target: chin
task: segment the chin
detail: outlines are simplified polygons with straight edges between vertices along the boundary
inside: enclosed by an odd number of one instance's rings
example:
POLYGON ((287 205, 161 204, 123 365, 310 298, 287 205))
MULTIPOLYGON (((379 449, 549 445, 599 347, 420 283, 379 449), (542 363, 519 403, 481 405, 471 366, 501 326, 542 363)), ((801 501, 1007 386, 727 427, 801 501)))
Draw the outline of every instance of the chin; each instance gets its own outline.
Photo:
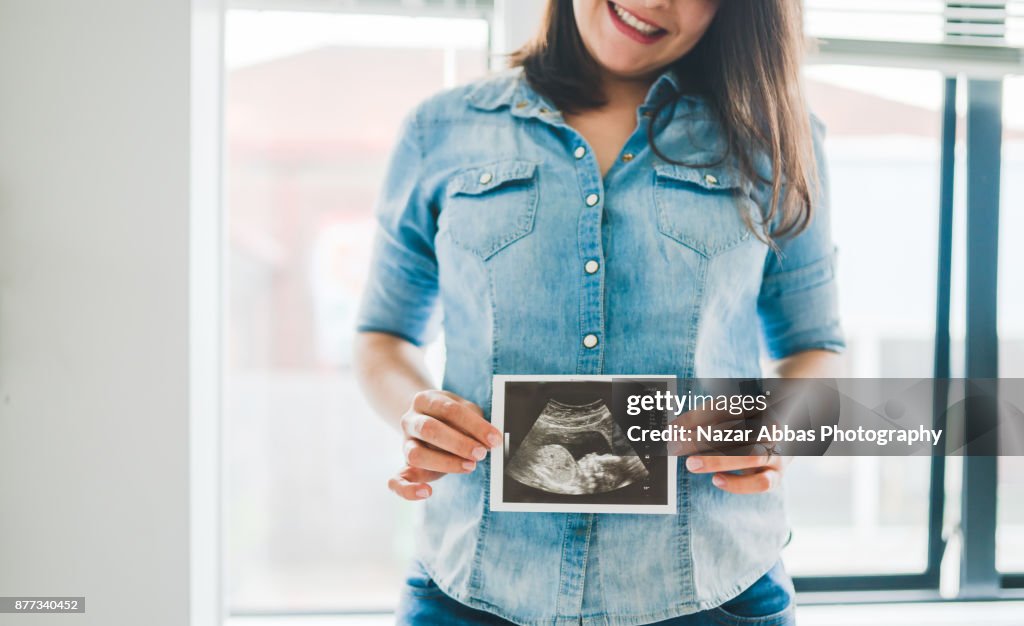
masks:
POLYGON ((627 59, 620 56, 608 55, 608 57, 600 57, 596 59, 599 65, 606 71, 615 76, 628 79, 648 77, 657 71, 662 66, 645 62, 638 62, 634 60, 627 59))
POLYGON ((606 41, 596 49, 592 51, 593 59, 606 71, 616 76, 624 78, 639 78, 648 77, 672 62, 673 58, 663 50, 638 49, 638 45, 631 42, 614 42, 606 41))

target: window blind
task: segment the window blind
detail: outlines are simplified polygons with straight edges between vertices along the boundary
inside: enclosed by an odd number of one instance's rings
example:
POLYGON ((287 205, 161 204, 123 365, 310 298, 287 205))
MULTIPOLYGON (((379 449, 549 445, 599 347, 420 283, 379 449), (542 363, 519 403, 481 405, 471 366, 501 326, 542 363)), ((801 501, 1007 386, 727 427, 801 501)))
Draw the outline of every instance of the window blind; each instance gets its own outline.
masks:
POLYGON ((808 35, 819 40, 821 46, 815 60, 841 63, 846 58, 858 57, 879 64, 940 69, 950 73, 963 71, 978 75, 1001 75, 1009 73, 1024 73, 1024 0, 805 0, 805 27, 808 35))

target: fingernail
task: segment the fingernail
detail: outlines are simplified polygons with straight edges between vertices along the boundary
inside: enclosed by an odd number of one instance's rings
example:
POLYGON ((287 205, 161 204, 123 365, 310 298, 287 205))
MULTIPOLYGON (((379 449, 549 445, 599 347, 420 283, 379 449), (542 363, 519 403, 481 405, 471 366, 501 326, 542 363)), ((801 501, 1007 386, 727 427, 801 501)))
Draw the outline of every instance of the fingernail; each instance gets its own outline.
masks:
POLYGON ((424 488, 416 491, 416 496, 421 498, 425 498, 429 497, 430 493, 428 489, 424 488))
POLYGON ((467 470, 467 471, 471 471, 475 469, 476 464, 472 462, 467 461, 462 464, 463 468, 467 470))
POLYGON ((704 466, 704 462, 700 459, 695 457, 689 457, 686 461, 686 465, 687 469, 691 471, 695 471, 699 470, 704 466))
POLYGON ((475 447, 471 453, 474 458, 478 460, 482 460, 486 456, 487 452, 486 448, 480 447, 475 447))
POLYGON ((501 445, 501 437, 497 434, 492 433, 487 435, 488 442, 492 448, 501 445))
POLYGON ((720 488, 724 486, 725 482, 724 478, 717 474, 712 477, 712 482, 715 486, 720 488))

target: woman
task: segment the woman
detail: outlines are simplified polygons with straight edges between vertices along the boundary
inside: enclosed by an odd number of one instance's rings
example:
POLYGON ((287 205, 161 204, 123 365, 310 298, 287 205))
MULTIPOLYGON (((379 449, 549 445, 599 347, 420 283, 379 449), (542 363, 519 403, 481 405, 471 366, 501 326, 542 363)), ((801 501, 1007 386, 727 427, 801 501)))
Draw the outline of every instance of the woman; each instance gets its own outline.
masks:
POLYGON ((758 377, 764 350, 780 376, 824 376, 841 347, 823 171, 815 159, 821 135, 806 113, 797 72, 803 46, 799 0, 551 0, 538 39, 513 57, 513 71, 435 96, 408 117, 379 205, 380 228, 361 316, 358 362, 365 391, 381 414, 399 423, 407 464, 389 483, 399 497, 426 501, 418 558, 400 606, 400 624, 792 624, 792 585, 778 561, 789 535, 778 486, 784 466, 778 457, 689 457, 679 473, 678 515, 492 513, 487 505, 488 451, 501 443, 501 435, 488 421, 492 374, 673 374, 683 377, 758 377), (434 389, 419 348, 434 336, 442 308, 447 363, 442 389, 434 389))

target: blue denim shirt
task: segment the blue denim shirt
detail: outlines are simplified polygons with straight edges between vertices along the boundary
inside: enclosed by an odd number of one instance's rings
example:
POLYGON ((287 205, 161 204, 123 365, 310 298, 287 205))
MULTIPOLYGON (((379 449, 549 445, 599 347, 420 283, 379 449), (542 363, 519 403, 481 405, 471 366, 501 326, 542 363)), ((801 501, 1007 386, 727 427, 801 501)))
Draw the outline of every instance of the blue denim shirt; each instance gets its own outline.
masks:
MULTIPOLYGON (((431 97, 409 116, 392 159, 378 209, 379 227, 358 329, 391 333, 421 345, 433 339, 442 321, 447 359, 443 387, 476 403, 489 415, 492 374, 670 374, 682 377, 760 377, 762 355, 778 358, 806 349, 841 349, 824 168, 819 158, 823 192, 809 229, 782 243, 779 255, 750 233, 740 212, 758 215, 768 206, 769 186, 744 179, 730 162, 696 168, 659 161, 647 143, 647 125, 655 122, 657 147, 672 158, 706 164, 719 160, 725 139, 703 99, 682 94, 672 72, 658 78, 637 114, 637 128, 604 178, 591 148, 548 101, 532 90, 520 72, 512 71, 431 97), (675 100, 656 121, 647 115, 663 97, 675 100)), ((737 595, 773 567, 789 534, 779 490, 757 495, 732 495, 713 486, 709 475, 690 474, 679 465, 677 515, 564 514, 490 512, 488 505, 489 463, 484 460, 472 474, 442 477, 426 503, 418 543, 419 559, 442 590, 459 601, 521 624, 644 624, 714 607, 737 595)), ((820 157, 821 128, 814 120, 815 146, 820 157)))

